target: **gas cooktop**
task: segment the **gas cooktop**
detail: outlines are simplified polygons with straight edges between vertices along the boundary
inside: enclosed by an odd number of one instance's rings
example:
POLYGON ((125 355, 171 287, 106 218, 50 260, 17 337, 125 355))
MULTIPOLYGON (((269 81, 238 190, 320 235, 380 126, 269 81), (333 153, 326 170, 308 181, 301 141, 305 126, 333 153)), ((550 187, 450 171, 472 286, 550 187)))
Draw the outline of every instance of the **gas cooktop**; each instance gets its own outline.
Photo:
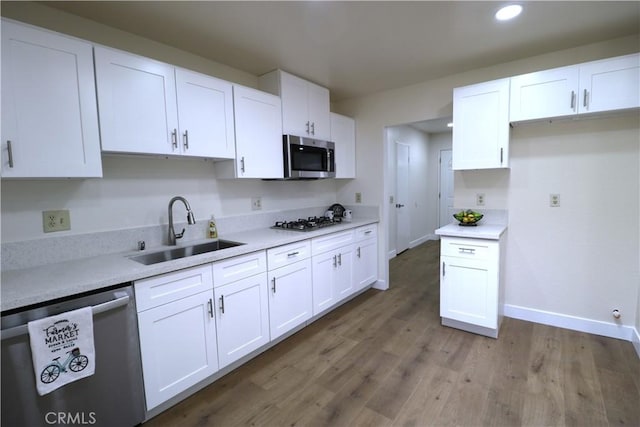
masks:
POLYGON ((306 219, 299 219, 292 221, 280 221, 276 222, 272 229, 280 229, 296 231, 310 231, 329 226, 335 225, 341 222, 341 219, 331 219, 327 217, 318 217, 314 216, 306 219))

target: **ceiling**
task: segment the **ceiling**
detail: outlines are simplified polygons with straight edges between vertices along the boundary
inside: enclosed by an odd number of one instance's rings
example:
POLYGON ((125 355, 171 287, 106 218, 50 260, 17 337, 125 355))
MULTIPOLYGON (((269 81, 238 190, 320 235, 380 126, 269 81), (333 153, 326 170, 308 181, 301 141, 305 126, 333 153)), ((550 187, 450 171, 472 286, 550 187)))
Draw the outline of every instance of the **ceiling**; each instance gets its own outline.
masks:
POLYGON ((47 1, 46 5, 169 45, 256 75, 280 68, 329 88, 334 101, 404 86, 464 71, 603 40, 640 33, 640 1, 547 1, 517 2, 524 5, 523 14, 511 22, 497 22, 492 15, 505 2, 462 1, 374 1, 232 2, 206 1, 81 1, 63 2, 47 1))

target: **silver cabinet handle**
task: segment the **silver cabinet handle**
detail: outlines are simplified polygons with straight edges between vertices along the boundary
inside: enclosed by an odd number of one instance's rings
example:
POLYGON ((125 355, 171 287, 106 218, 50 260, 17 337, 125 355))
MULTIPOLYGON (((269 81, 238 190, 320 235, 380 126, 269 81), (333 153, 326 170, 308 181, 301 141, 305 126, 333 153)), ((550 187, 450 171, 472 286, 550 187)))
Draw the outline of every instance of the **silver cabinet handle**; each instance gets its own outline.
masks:
POLYGON ((446 270, 445 263, 443 260, 442 265, 442 276, 444 277, 446 274, 446 270))
POLYGON ((185 130, 183 137, 183 146, 187 151, 189 148, 188 131, 189 130, 185 130))
POLYGON ((208 311, 211 318, 215 317, 214 316, 213 311, 213 303, 211 297, 208 301, 208 311))
POLYGON ((276 291, 276 278, 274 278, 276 277, 272 278, 272 290, 275 295, 276 291))
POLYGON ((576 95, 575 91, 572 90, 571 93, 571 101, 570 106, 571 110, 573 110, 575 109, 575 105, 576 95))
POLYGON ((244 156, 242 157, 241 158, 241 172, 244 173, 245 171, 245 160, 244 156))
POLYGON ((342 265, 341 258, 341 254, 338 254, 338 265, 340 266, 342 265))
POLYGON ((176 149, 178 148, 177 133, 177 129, 174 129, 172 133, 171 132, 172 146, 175 150, 176 149))
POLYGON ((357 249, 357 257, 360 258, 361 258, 361 249, 359 246, 357 249))
POLYGON ((12 150, 12 142, 9 140, 7 140, 7 144, 8 156, 9 167, 12 168, 14 167, 13 155, 12 150))
POLYGON ((372 233, 372 230, 368 230, 363 234, 367 235, 372 233))
POLYGON ((306 133, 309 134, 310 134, 310 123, 308 120, 306 123, 306 133))
POLYGON ((475 249, 473 248, 461 248, 463 247, 459 248, 459 253, 475 254, 475 249))
POLYGON ((294 251, 296 252, 289 253, 288 252, 287 257, 291 257, 295 256, 299 254, 299 251, 294 251))
POLYGON ((500 148, 500 162, 502 165, 503 161, 503 148, 500 148))
POLYGON ((222 314, 224 314, 224 297, 222 294, 220 297, 220 309, 222 314))
POLYGON ((311 134, 314 135, 315 135, 315 122, 312 122, 311 125, 311 134))
MULTIPOLYGON (((125 306, 129 303, 130 299, 129 295, 124 295, 112 300, 91 307, 93 315, 95 315, 113 310, 119 307, 125 306)), ((7 329, 1 331, 1 339, 3 340, 23 335, 28 333, 28 327, 26 323, 18 326, 7 329)), ((117 291, 114 295, 118 296, 123 294, 117 291)))
POLYGON ((588 107, 589 101, 588 103, 588 99, 589 91, 588 93, 587 89, 584 89, 583 106, 584 108, 588 107))
POLYGON ((333 266, 334 268, 337 267, 337 257, 335 254, 333 257, 333 266))

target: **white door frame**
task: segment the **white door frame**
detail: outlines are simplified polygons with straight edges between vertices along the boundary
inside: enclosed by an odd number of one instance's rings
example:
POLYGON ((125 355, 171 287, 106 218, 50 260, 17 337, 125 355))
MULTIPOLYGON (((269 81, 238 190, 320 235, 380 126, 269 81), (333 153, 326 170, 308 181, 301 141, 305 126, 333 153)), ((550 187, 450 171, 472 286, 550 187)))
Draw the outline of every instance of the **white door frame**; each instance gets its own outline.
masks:
MULTIPOLYGON (((453 201, 449 207, 446 192, 447 188, 447 184, 450 184, 452 190, 453 188, 453 176, 454 174, 452 168, 452 149, 441 149, 439 156, 438 192, 439 194, 438 208, 439 206, 438 221, 439 227, 441 227, 451 222, 452 222, 452 216, 454 212, 453 201), (450 173, 445 174, 445 169, 449 169, 450 173), (443 182, 443 177, 450 182, 443 182), (443 157, 443 153, 445 153, 444 160, 443 157)), ((452 193, 450 197, 454 197, 452 193)))
POLYGON ((397 140, 393 142, 396 155, 395 169, 396 177, 396 202, 395 206, 396 220, 396 255, 410 248, 411 238, 410 229, 411 221, 411 217, 409 209, 410 189, 410 161, 411 145, 397 140), (401 167, 406 160, 405 173, 404 179, 399 179, 402 171, 401 167), (402 158, 398 155, 401 152, 406 154, 406 159, 402 158))

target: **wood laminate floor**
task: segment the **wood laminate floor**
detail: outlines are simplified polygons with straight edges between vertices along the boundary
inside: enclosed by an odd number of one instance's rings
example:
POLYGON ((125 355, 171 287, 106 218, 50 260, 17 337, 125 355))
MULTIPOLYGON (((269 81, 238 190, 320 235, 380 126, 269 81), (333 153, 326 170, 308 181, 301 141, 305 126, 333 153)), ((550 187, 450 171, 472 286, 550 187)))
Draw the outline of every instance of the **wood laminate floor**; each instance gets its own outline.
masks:
POLYGON ((439 242, 431 241, 397 256, 390 262, 391 289, 384 291, 369 290, 191 397, 146 423, 144 427, 161 426, 460 426, 640 426, 640 362, 631 343, 613 339, 506 318, 497 340, 441 326, 439 315, 439 242))

